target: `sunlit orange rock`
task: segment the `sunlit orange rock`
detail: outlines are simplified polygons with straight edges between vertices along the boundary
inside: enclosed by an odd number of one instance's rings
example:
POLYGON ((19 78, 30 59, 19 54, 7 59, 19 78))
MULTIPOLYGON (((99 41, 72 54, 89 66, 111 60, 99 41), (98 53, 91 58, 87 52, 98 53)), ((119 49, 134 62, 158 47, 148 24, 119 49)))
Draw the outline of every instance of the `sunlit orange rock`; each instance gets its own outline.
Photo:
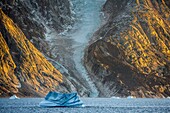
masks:
POLYGON ((104 10, 107 14, 108 18, 107 22, 97 31, 93 38, 94 42, 90 45, 86 51, 85 58, 85 64, 87 69, 91 74, 97 86, 101 91, 103 90, 110 93, 100 93, 101 96, 115 95, 120 96, 124 96, 133 95, 137 97, 166 97, 170 95, 169 89, 170 73, 170 19, 170 10, 168 4, 167 6, 168 1, 162 0, 159 1, 155 0, 139 0, 133 1, 129 4, 128 0, 116 1, 107 0, 106 4, 104 6, 104 10))
POLYGON ((18 93, 22 95, 30 96, 33 95, 32 92, 27 91, 26 89, 21 89, 29 86, 30 89, 41 94, 45 94, 50 90, 55 90, 59 83, 63 81, 62 75, 59 71, 54 68, 52 64, 47 61, 43 54, 38 51, 33 45, 25 36, 18 26, 7 16, 5 15, 1 9, 0 10, 0 31, 1 29, 0 38, 0 42, 1 40, 0 47, 1 47, 0 52, 1 57, 0 72, 1 75, 0 80, 1 87, 0 90, 1 95, 3 96, 9 93, 18 93), (9 92, 4 92, 4 90, 6 90, 9 92), (20 84, 20 86, 16 85, 20 84), (10 89, 13 88, 13 90, 10 89))

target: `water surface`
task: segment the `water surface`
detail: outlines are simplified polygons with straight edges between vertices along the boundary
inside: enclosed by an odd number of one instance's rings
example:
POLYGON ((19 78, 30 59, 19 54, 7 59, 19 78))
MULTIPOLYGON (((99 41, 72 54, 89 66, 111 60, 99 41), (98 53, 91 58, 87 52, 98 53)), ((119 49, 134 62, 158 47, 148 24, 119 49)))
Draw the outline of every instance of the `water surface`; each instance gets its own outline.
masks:
POLYGON ((65 108, 65 107, 41 108, 38 104, 44 99, 40 98, 26 98, 17 100, 4 99, 0 99, 0 113, 170 113, 170 99, 122 99, 102 98, 81 98, 81 99, 84 103, 85 107, 81 108, 65 108))

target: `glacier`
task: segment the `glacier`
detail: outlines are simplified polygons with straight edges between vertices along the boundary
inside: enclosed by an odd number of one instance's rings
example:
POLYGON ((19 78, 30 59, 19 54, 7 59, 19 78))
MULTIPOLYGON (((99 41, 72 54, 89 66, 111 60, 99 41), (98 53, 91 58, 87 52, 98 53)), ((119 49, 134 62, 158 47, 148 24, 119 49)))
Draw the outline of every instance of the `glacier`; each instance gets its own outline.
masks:
MULTIPOLYGON (((74 65, 70 65, 75 67, 74 73, 78 73, 79 77, 86 85, 87 88, 90 92, 90 97, 96 97, 100 94, 99 93, 94 83, 89 76, 89 75, 84 66, 83 61, 84 53, 85 49, 88 45, 91 38, 93 34, 101 25, 101 18, 102 14, 101 9, 102 5, 104 4, 106 0, 88 0, 84 1, 78 0, 70 0, 71 5, 72 13, 75 16, 71 19, 73 19, 75 23, 73 26, 69 25, 64 28, 66 28, 63 32, 59 33, 53 28, 50 26, 48 26, 48 23, 43 22, 44 27, 45 25, 46 32, 45 34, 46 40, 49 44, 51 49, 53 49, 52 51, 52 55, 56 57, 59 55, 58 61, 53 60, 51 60, 54 66, 55 63, 55 67, 60 70, 61 74, 65 72, 70 75, 67 68, 70 63, 69 59, 70 60, 73 61, 74 65), (63 40, 63 41, 67 40, 71 45, 72 46, 64 45, 63 43, 62 46, 67 50, 67 46, 68 46, 68 48, 71 48, 72 55, 65 53, 57 52, 62 50, 56 47, 60 47, 58 40, 63 40), (67 56, 72 56, 65 61, 65 57, 69 57, 67 56), (72 42, 69 42, 71 40, 72 42)), ((37 20, 40 20, 38 18, 37 16, 37 20)), ((75 77, 70 77, 73 78, 75 77)))
POLYGON ((101 18, 100 20, 101 10, 102 4, 104 4, 105 0, 88 0, 80 2, 79 0, 74 0, 73 3, 73 4, 79 2, 79 6, 76 10, 75 8, 75 13, 79 15, 77 16, 81 18, 81 19, 78 23, 74 25, 72 31, 76 31, 72 33, 72 32, 67 34, 69 37, 75 41, 75 43, 73 46, 74 50, 73 59, 75 63, 75 66, 78 71, 88 84, 90 88, 91 92, 90 96, 93 97, 97 97, 99 93, 95 85, 91 79, 90 78, 83 64, 84 51, 87 46, 89 41, 93 34, 96 30, 101 24, 101 18))

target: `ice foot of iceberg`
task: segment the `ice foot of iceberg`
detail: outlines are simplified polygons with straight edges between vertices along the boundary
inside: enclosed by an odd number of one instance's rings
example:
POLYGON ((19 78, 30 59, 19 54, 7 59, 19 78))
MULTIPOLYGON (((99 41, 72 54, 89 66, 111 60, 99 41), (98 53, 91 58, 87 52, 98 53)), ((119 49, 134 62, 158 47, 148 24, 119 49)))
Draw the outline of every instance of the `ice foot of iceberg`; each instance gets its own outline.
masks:
POLYGON ((45 100, 44 100, 41 102, 39 104, 40 107, 82 107, 84 106, 83 103, 79 98, 78 94, 76 93, 63 93, 51 92, 51 91, 46 95, 45 100))

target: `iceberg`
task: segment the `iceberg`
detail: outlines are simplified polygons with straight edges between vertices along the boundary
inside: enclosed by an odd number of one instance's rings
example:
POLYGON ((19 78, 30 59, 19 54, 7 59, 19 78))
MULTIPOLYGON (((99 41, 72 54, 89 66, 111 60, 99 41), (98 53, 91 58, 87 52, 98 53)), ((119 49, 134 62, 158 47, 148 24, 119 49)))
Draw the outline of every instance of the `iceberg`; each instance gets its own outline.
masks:
POLYGON ((46 96, 44 100, 39 103, 39 106, 42 107, 82 107, 84 106, 83 103, 79 98, 79 97, 77 93, 59 93, 50 91, 46 96))
POLYGON ((21 99, 15 95, 14 95, 9 98, 10 99, 21 99))
POLYGON ((113 96, 110 98, 115 99, 120 99, 120 97, 113 96))
POLYGON ((127 99, 132 99, 137 97, 132 96, 128 96, 127 99))

